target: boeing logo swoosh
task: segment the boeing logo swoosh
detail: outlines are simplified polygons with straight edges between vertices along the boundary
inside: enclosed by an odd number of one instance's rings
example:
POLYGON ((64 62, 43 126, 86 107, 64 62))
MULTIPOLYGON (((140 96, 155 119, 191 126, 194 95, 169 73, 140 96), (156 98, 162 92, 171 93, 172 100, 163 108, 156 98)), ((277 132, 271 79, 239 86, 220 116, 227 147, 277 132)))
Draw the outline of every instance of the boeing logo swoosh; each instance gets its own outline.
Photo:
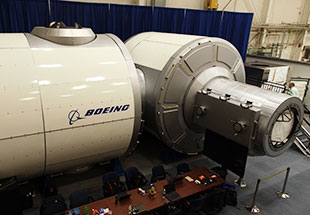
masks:
POLYGON ((72 125, 79 120, 84 119, 86 119, 90 117, 102 115, 111 114, 116 114, 116 113, 128 111, 130 108, 130 104, 124 104, 120 105, 110 106, 101 107, 94 109, 88 109, 83 116, 85 117, 81 117, 80 112, 79 113, 78 109, 74 110, 71 110, 68 115, 69 123, 69 125, 72 125))
POLYGON ((79 120, 83 119, 85 118, 80 117, 80 114, 78 110, 73 110, 69 112, 68 116, 69 120, 69 124, 72 125, 74 125, 72 124, 79 120))

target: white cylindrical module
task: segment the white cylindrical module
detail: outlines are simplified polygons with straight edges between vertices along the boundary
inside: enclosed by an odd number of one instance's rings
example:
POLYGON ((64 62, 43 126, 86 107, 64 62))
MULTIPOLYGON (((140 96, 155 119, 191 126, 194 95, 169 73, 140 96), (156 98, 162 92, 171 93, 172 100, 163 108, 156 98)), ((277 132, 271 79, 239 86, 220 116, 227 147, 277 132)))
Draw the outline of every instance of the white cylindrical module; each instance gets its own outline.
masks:
POLYGON ((125 44, 132 56, 137 68, 144 73, 146 89, 145 106, 143 116, 146 122, 146 128, 170 147, 182 153, 193 154, 201 152, 204 146, 205 129, 211 130, 240 144, 246 143, 250 155, 263 155, 276 156, 282 153, 293 143, 295 132, 299 129, 303 116, 303 106, 300 100, 287 95, 270 92, 245 84, 245 73, 242 59, 237 50, 233 45, 223 39, 189 35, 149 32, 139 34, 129 39, 125 44), (229 100, 226 105, 220 102, 208 103, 213 98, 195 96, 203 91, 218 100, 226 96, 223 100, 229 100), (289 122, 277 123, 283 116, 290 116, 289 122), (242 109, 247 102, 251 104, 246 108, 242 109), (223 109, 223 107, 232 107, 232 109, 223 109), (238 114, 232 110, 238 110, 238 114), (239 125, 243 128, 238 130, 239 125))
POLYGON ((46 28, 41 27, 33 29, 32 34, 0 34, 0 59, 1 82, 0 97, 2 105, 0 112, 0 155, 0 179, 16 176, 18 181, 39 176, 48 173, 53 173, 97 163, 120 156, 135 146, 140 127, 141 117, 141 96, 139 82, 132 58, 123 43, 115 36, 110 34, 100 35, 94 35, 90 28, 76 29, 46 28))
POLYGON ((142 108, 147 129, 170 147, 182 153, 196 154, 202 151, 204 146, 205 129, 210 129, 242 145, 245 141, 250 154, 276 156, 284 152, 292 143, 294 133, 300 126, 303 116, 303 108, 300 100, 284 95, 269 93, 258 88, 245 85, 245 74, 242 60, 237 50, 228 42, 222 39, 199 36, 149 32, 136 35, 127 41, 126 46, 115 36, 110 34, 96 35, 88 28, 62 28, 61 24, 56 23, 49 27, 36 27, 31 34, 0 34, 0 67, 1 75, 0 96, 3 105, 0 111, 1 122, 0 147, 0 179, 16 177, 18 181, 50 173, 60 172, 86 166, 117 157, 135 148, 140 129, 142 108), (232 107, 233 111, 223 107, 232 107), (288 116, 289 120, 280 120, 288 116), (225 103, 218 103, 217 99, 225 103))

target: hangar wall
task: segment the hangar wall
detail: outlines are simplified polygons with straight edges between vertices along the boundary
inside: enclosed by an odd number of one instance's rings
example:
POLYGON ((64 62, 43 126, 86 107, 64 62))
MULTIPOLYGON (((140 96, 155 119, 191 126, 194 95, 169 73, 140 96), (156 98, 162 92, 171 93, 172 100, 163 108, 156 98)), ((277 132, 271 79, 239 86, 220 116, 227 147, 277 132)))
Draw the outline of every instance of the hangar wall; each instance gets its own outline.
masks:
POLYGON ((253 14, 249 13, 237 13, 214 11, 194 10, 159 7, 141 7, 129 5, 83 3, 77 2, 55 1, 51 1, 51 16, 49 14, 46 0, 30 0, 26 2, 18 0, 0 2, 0 8, 3 8, 3 16, 0 16, 0 23, 4 23, 0 27, 0 32, 4 33, 21 32, 30 32, 36 26, 45 26, 50 22, 55 20, 62 21, 71 27, 76 22, 83 26, 92 28, 95 33, 112 33, 116 35, 124 41, 130 37, 141 32, 152 31, 159 32, 178 33, 216 37, 220 37, 229 41, 237 48, 244 59, 245 59, 253 14), (3 17, 9 17, 12 19, 3 19, 3 17), (32 13, 25 13, 28 9, 32 13))
POLYGON ((119 4, 135 4, 134 0, 116 0, 118 1, 112 0, 78 0, 80 1, 72 0, 68 0, 66 1, 78 2, 82 2, 97 3, 104 3, 119 4))
MULTIPOLYGON (((310 6, 310 1, 304 0, 293 0, 295 1, 285 0, 280 1, 272 0, 218 0, 218 10, 221 10, 239 12, 254 13, 253 22, 249 44, 249 51, 251 54, 264 53, 262 55, 280 58, 294 60, 302 60, 302 52, 305 46, 310 46, 309 22, 310 6)), ((193 0, 189 1, 173 0, 119 0, 115 1, 107 0, 78 0, 85 2, 95 2, 121 4, 149 5, 177 8, 197 9, 201 10, 205 8, 205 0, 193 0)), ((71 2, 75 0, 67 0, 71 2)))

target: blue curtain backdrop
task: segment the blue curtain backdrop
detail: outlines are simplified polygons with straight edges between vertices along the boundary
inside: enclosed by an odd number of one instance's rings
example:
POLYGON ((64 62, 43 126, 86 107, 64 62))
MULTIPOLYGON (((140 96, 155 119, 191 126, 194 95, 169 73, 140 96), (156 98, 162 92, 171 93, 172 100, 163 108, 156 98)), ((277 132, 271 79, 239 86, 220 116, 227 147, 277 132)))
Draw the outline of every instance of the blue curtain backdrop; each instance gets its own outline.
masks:
POLYGON ((164 32, 173 33, 184 33, 183 30, 184 23, 185 17, 185 9, 168 8, 158 7, 154 7, 153 17, 152 24, 152 31, 164 32))
POLYGON ((119 37, 124 41, 130 37, 141 32, 148 31, 152 31, 152 8, 150 7, 141 6, 141 7, 129 5, 110 5, 110 13, 107 19, 108 21, 108 28, 107 32, 113 33, 119 37))
POLYGON ((47 0, 0 0, 0 32, 9 32, 7 33, 16 32, 30 32, 34 26, 45 26, 49 21, 47 0))
POLYGON ((244 60, 245 59, 253 15, 252 13, 239 13, 233 12, 211 11, 183 9, 155 7, 107 4, 89 3, 71 2, 51 0, 51 16, 49 13, 47 0, 0 0, 0 32, 31 32, 34 26, 46 26, 51 21, 62 21, 71 27, 76 22, 83 26, 91 27, 95 33, 112 33, 118 36, 124 41, 130 37, 138 33, 148 31, 155 31, 209 36, 222 38, 231 42, 239 51, 244 60))
POLYGON ((55 1, 51 1, 51 15, 49 19, 51 21, 62 21, 68 26, 74 26, 75 21, 83 27, 88 27, 92 28, 95 33, 104 33, 108 31, 107 25, 108 26, 109 8, 109 4, 101 4, 79 3, 73 2, 55 1))
MULTIPOLYGON (((220 11, 210 11, 190 10, 186 10, 185 22, 184 23, 184 28, 182 33, 188 34, 201 35, 205 35, 215 37, 221 37, 221 34, 220 29, 222 24, 221 20, 222 16, 222 12, 220 11)), ((224 17, 226 14, 226 12, 224 12, 224 17)), ((243 17, 246 18, 247 20, 247 17, 243 17)))

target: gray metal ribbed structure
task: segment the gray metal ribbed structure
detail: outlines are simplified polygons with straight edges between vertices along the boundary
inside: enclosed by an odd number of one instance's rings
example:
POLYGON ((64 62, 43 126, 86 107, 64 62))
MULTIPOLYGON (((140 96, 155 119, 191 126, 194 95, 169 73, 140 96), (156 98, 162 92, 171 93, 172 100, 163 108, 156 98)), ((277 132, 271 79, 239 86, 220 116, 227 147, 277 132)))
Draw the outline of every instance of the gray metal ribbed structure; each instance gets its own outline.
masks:
MULTIPOLYGON (((253 126, 253 129, 249 146, 249 155, 260 155, 277 156, 284 152, 292 145, 295 138, 295 133, 299 130, 300 124, 303 118, 303 108, 300 99, 283 94, 270 91, 267 91, 257 87, 222 78, 216 78, 208 83, 204 88, 211 90, 210 94, 220 100, 227 99, 232 100, 237 105, 241 105, 241 109, 252 109, 259 113, 253 122, 248 121, 247 123, 243 115, 238 121, 248 127, 253 126)), ((228 138, 233 139, 236 132, 233 124, 227 128, 230 129, 231 137, 228 134, 228 138)), ((233 119, 236 113, 228 109, 227 111, 233 119)), ((213 111, 209 110, 213 114, 219 113, 219 109, 213 111)), ((218 123, 213 125, 214 128, 222 123, 218 123)))
POLYGON ((266 154, 270 156, 277 156, 286 150, 292 143, 294 131, 299 128, 303 114, 303 109, 301 101, 286 95, 269 92, 262 89, 244 84, 245 80, 245 74, 243 62, 238 52, 233 45, 223 39, 198 36, 149 32, 137 35, 129 39, 126 44, 138 69, 144 73, 146 86, 145 107, 144 116, 147 130, 159 138, 170 147, 180 152, 190 154, 200 153, 203 149, 205 129, 210 129, 249 148, 249 154, 258 155, 266 154), (217 112, 216 106, 224 108, 223 103, 213 103, 214 107, 207 103, 210 99, 206 97, 197 97, 200 91, 209 89, 208 95, 222 101, 221 97, 227 95, 231 96, 225 111, 227 118, 219 117, 223 114, 217 112), (291 121, 284 126, 275 122, 284 115, 292 114, 291 121), (205 114, 197 116, 197 110, 200 111, 198 105, 205 98, 205 104, 201 108, 207 110, 205 114), (249 118, 245 120, 247 124, 239 120, 246 111, 248 111, 249 118), (229 122, 237 122, 245 132, 235 132, 236 124, 229 122), (285 134, 275 135, 279 133, 279 124, 286 129, 285 134), (242 104, 247 102, 251 103, 251 107, 246 110, 242 104), (234 115, 233 108, 239 113, 238 117, 234 115), (217 116, 223 120, 216 120, 217 116), (276 140, 281 139, 281 144, 276 140), (270 133, 274 133, 272 139, 270 133))

